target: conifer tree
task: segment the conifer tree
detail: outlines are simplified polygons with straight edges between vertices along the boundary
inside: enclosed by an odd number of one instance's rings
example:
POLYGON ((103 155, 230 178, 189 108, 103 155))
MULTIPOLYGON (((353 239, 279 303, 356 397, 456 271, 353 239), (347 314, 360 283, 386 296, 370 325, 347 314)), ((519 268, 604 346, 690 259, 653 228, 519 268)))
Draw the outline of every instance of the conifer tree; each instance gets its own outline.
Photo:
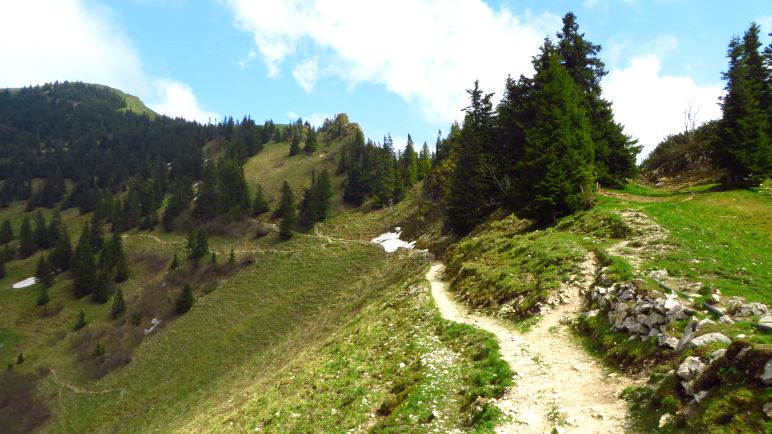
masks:
POLYGON ((625 179, 635 175, 635 157, 640 149, 630 137, 624 134, 622 126, 614 121, 610 103, 601 97, 601 80, 607 73, 604 64, 597 56, 601 49, 601 45, 596 45, 585 39, 584 33, 579 33, 575 14, 569 12, 563 18, 563 29, 557 34, 558 38, 557 50, 561 58, 561 62, 571 76, 578 87, 582 96, 582 105, 592 126, 591 137, 595 153, 595 165, 599 181, 605 185, 618 187, 625 183, 625 179))
POLYGON ((50 221, 47 230, 47 235, 46 248, 55 247, 61 235, 63 225, 61 219, 61 213, 57 210, 50 221))
POLYGON ((425 179, 431 169, 432 162, 431 160, 432 158, 431 153, 426 142, 424 142, 418 158, 418 179, 421 180, 425 179))
POLYGON ((35 228, 33 233, 33 237, 35 242, 36 247, 40 249, 44 249, 48 248, 48 228, 45 219, 40 210, 38 210, 35 216, 35 228))
POLYGON ((761 60, 758 51, 760 44, 758 40, 759 27, 753 23, 742 41, 734 37, 729 45, 727 56, 729 60, 729 69, 724 75, 727 93, 724 97, 722 103, 723 116, 719 124, 718 140, 714 142, 713 154, 717 164, 725 168, 727 172, 725 183, 728 187, 759 184, 770 172, 770 164, 772 160, 772 152, 769 141, 766 108, 761 106, 764 91, 763 74, 757 71, 761 60))
POLYGON ((542 48, 542 53, 535 63, 537 71, 534 80, 533 100, 534 120, 526 135, 526 144, 523 157, 519 165, 519 180, 516 191, 516 202, 524 212, 542 221, 554 221, 559 214, 574 211, 584 206, 586 199, 592 195, 594 157, 589 123, 582 101, 582 94, 566 68, 561 65, 560 58, 551 42, 547 40, 542 48))
POLYGON ((282 194, 279 211, 280 211, 281 217, 279 236, 280 240, 289 240, 292 236, 292 231, 296 223, 297 217, 294 195, 287 182, 285 181, 282 188, 282 194))
POLYGON ((96 266, 91 238, 91 230, 90 226, 87 222, 84 227, 74 252, 71 269, 73 280, 73 287, 74 295, 78 298, 82 297, 92 292, 96 283, 96 266))
POLYGON ((114 295, 113 299, 113 303, 111 309, 111 315, 114 320, 126 312, 126 306, 123 295, 122 290, 119 288, 114 295))
POLYGON ((454 170, 450 182, 450 189, 447 200, 447 210, 448 224, 455 233, 465 234, 481 221, 486 214, 491 210, 491 193, 492 189, 489 179, 483 169, 484 153, 484 148, 491 140, 493 120, 491 98, 493 94, 484 94, 479 87, 479 82, 475 81, 474 88, 466 91, 470 95, 471 103, 467 108, 454 170))
POLYGON ((91 293, 92 299, 95 303, 102 304, 108 301, 113 279, 112 274, 109 269, 99 269, 96 274, 95 283, 91 293))
POLYGON ((314 128, 310 128, 307 135, 303 151, 308 154, 315 152, 318 148, 318 141, 317 134, 314 128))
POLYGON ((52 266, 55 271, 61 270, 62 271, 69 269, 72 261, 73 253, 70 238, 66 227, 62 226, 60 230, 60 233, 50 257, 50 261, 52 266))
POLYGON ((51 266, 49 261, 45 255, 42 253, 36 267, 36 279, 46 288, 50 288, 53 284, 54 274, 51 266))
POLYGON ((214 162, 211 160, 205 164, 203 171, 202 180, 199 185, 197 199, 196 197, 193 213, 194 217, 205 219, 211 219, 215 217, 219 214, 221 209, 220 196, 220 190, 218 170, 214 162))
POLYGON ((188 237, 187 247, 189 251, 189 260, 197 267, 201 259, 209 253, 209 247, 206 232, 202 230, 192 230, 188 237))
POLYGON ((407 188, 412 187, 418 180, 418 156, 414 148, 414 143, 409 133, 408 135, 407 142, 402 162, 403 178, 404 183, 407 188))
POLYGON ((81 329, 87 325, 87 322, 85 312, 81 309, 79 313, 78 318, 74 326, 74 330, 77 331, 81 329))
POLYGON ((40 291, 38 297, 36 301, 37 306, 43 306, 49 303, 50 299, 49 293, 48 291, 48 287, 44 286, 43 286, 40 291))
POLYGON ((13 239, 13 233, 11 225, 9 220, 5 219, 0 227, 0 245, 7 243, 13 239))
POLYGON ((301 136, 300 138, 300 133, 297 129, 293 135, 291 140, 289 152, 289 156, 294 156, 300 153, 301 149, 300 146, 301 136))
POLYGON ((230 249, 228 262, 231 264, 235 263, 236 259, 234 249, 232 245, 230 248, 230 249))
POLYGON ((269 207, 267 201, 264 196, 261 185, 259 183, 256 188, 256 193, 255 198, 253 204, 253 216, 256 217, 268 211, 269 207))
POLYGON ((5 264, 6 260, 5 256, 4 254, 0 254, 0 279, 4 278, 6 274, 5 264))
POLYGON ((192 308, 194 302, 194 298, 190 284, 185 284, 181 293, 176 301, 176 313, 179 315, 186 313, 192 308))
POLYGON ((129 278, 129 273, 126 255, 120 244, 117 253, 114 276, 114 280, 117 284, 125 281, 129 278))
POLYGON ((170 270, 175 270, 179 269, 180 266, 177 254, 177 253, 175 250, 172 261, 170 265, 170 270))
POLYGON ((317 207, 318 221, 322 221, 326 219, 329 210, 330 200, 332 196, 332 182, 328 171, 324 168, 317 179, 315 195, 316 195, 317 207))
POLYGON ((19 254, 21 258, 25 258, 31 255, 35 250, 35 242, 28 217, 25 215, 21 226, 19 240, 19 254))

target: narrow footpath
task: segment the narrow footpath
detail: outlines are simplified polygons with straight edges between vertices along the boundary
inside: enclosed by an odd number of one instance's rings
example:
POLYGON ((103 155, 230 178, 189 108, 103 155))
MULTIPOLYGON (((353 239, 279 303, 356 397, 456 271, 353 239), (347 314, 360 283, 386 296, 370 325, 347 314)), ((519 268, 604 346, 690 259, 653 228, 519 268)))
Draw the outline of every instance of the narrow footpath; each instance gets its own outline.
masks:
POLYGON ((622 390, 633 382, 620 374, 610 373, 596 360, 584 351, 570 335, 569 327, 560 323, 562 318, 574 318, 581 312, 580 286, 591 284, 596 268, 594 258, 588 258, 582 265, 582 275, 577 276, 577 284, 565 288, 564 298, 566 303, 544 314, 538 323, 525 333, 520 333, 506 326, 502 321, 470 312, 454 300, 447 290, 447 283, 441 280, 445 266, 438 262, 433 263, 426 276, 431 285, 432 296, 443 317, 448 320, 469 324, 493 333, 499 342, 502 356, 509 364, 514 374, 514 385, 495 403, 505 415, 504 424, 496 428, 496 433, 549 433, 553 432, 578 433, 619 433, 628 432, 626 421, 627 403, 619 397, 622 390))

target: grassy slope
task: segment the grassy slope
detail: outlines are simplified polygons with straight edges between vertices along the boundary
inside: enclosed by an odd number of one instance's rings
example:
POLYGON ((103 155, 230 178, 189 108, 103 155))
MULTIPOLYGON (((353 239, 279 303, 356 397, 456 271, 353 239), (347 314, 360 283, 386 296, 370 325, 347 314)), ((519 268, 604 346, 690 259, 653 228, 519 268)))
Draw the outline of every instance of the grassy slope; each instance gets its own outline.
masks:
MULTIPOLYGON (((479 396, 499 396, 509 379, 493 339, 482 332, 445 322, 438 318, 426 292, 411 290, 422 272, 422 262, 405 256, 386 256, 375 246, 299 234, 290 243, 279 243, 273 235, 254 241, 251 222, 229 237, 210 237, 210 245, 223 261, 232 246, 239 257, 254 256, 257 262, 209 288, 195 288, 197 303, 189 314, 163 323, 157 332, 145 338, 133 353, 131 363, 95 381, 89 378, 76 359, 73 346, 83 333, 97 333, 113 326, 108 316, 111 304, 98 305, 71 297, 70 281, 60 275, 51 291, 50 310, 59 312, 46 318, 35 304, 39 285, 14 291, 9 285, 33 274, 39 253, 25 260, 7 263, 9 275, 0 281, 0 355, 4 362, 13 362, 20 351, 27 359, 14 370, 31 373, 41 366, 52 370, 39 381, 38 389, 54 415, 45 429, 52 432, 168 431, 172 429, 224 430, 233 420, 247 427, 268 421, 274 409, 293 408, 320 418, 280 418, 272 422, 273 429, 335 430, 343 422, 349 426, 371 426, 382 431, 399 431, 420 421, 432 427, 473 429, 467 424, 473 419, 476 429, 490 429, 497 416, 490 406, 469 405, 479 396), (313 389, 319 372, 340 373, 340 379, 327 385, 324 393, 313 389), (91 323, 81 332, 71 331, 79 310, 83 309, 91 323), (439 412, 440 418, 430 421, 432 409, 439 412), (364 392, 371 394, 365 404, 359 400, 364 392), (285 398, 288 384, 296 394, 285 398), (303 400, 313 394, 311 407, 303 400), (392 412, 377 413, 383 405, 392 412)), ((184 256, 184 236, 159 230, 151 232, 130 231, 123 240, 132 263, 132 278, 120 286, 129 304, 128 318, 138 297, 161 285, 165 267, 175 251, 184 256)), ((259 179, 266 189, 277 191, 284 178, 303 186, 312 169, 334 169, 334 163, 318 155, 286 158, 287 144, 271 144, 247 164, 246 174, 251 183, 259 179)), ((387 209, 372 215, 343 206, 336 191, 335 228, 359 227, 363 232, 376 220, 388 228, 410 214, 387 209)), ((89 218, 69 209, 62 214, 74 241, 82 224, 89 218)), ((24 203, 16 203, 0 212, 0 220, 10 217, 18 234, 24 203)), ((165 306, 173 303, 174 289, 157 302, 165 306)), ((355 237, 344 229, 333 234, 343 238, 355 237)), ((138 329, 148 326, 149 317, 143 317, 138 329)), ((111 350, 109 338, 105 343, 108 354, 111 350)))

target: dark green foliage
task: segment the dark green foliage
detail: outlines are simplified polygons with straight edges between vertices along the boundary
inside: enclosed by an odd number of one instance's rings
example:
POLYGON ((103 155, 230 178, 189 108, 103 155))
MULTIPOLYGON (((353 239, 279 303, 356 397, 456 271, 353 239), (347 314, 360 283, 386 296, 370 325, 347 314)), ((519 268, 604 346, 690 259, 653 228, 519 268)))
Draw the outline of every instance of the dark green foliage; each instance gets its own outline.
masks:
POLYGON ((282 195, 280 203, 280 208, 276 211, 280 211, 281 218, 279 236, 280 240, 289 240, 292 236, 292 232, 297 220, 297 212, 295 204, 294 194, 286 181, 285 181, 282 188, 282 195))
POLYGON ((7 218, 0 226, 0 245, 7 243, 13 239, 13 231, 10 222, 7 218))
POLYGON ((180 179, 175 182, 172 188, 171 196, 164 212, 162 221, 165 229, 168 231, 174 230, 174 220, 188 208, 189 204, 193 197, 192 189, 190 181, 187 179, 180 179))
POLYGON ((256 193, 255 198, 253 202, 252 213, 253 216, 256 217, 263 214, 269 210, 268 203, 264 196, 261 185, 258 184, 256 188, 256 193))
POLYGON ((328 173, 325 169, 318 177, 313 171, 311 177, 311 184, 309 188, 304 191, 304 196, 301 204, 300 215, 301 222, 307 226, 311 226, 326 219, 329 207, 329 201, 332 196, 332 187, 330 178, 328 173))
POLYGON ((728 187, 757 185, 772 173, 772 146, 769 141, 769 107, 762 105, 768 102, 770 91, 769 69, 765 68, 759 50, 761 46, 759 39, 760 28, 753 22, 742 40, 735 38, 730 42, 727 54, 729 61, 729 70, 722 75, 727 82, 725 95, 722 102, 723 116, 719 124, 718 139, 714 142, 713 153, 716 164, 725 168, 727 172, 725 182, 728 187))
POLYGON ((294 200, 295 202, 294 194, 291 189, 288 183, 285 180, 282 187, 280 200, 276 208, 273 213, 273 218, 281 218, 284 214, 290 207, 294 207, 294 200))
POLYGON ((582 105, 582 95, 566 69, 560 64, 560 60, 551 43, 547 41, 537 64, 540 68, 534 78, 533 102, 534 120, 527 133, 524 153, 519 165, 519 178, 514 190, 515 204, 527 214, 544 221, 555 221, 558 215, 575 211, 587 206, 587 198, 591 198, 594 181, 593 164, 593 149, 589 123, 582 105))
POLYGON ((419 154, 417 165, 418 174, 418 180, 423 180, 429 173, 431 169, 432 163, 432 155, 430 151, 426 142, 425 141, 419 154))
POLYGON ((50 261, 52 266, 55 271, 61 270, 62 271, 69 269, 72 261, 73 253, 70 238, 66 227, 62 226, 57 240, 53 250, 50 256, 50 261))
POLYGON ((107 302, 112 291, 114 278, 112 271, 113 270, 102 268, 97 271, 95 283, 91 293, 92 299, 95 303, 103 304, 107 302))
POLYGON ((177 254, 176 250, 169 268, 171 270, 175 270, 179 269, 180 266, 177 254))
POLYGON ((221 215, 230 220, 237 220, 247 216, 251 211, 253 206, 249 196, 248 187, 244 178, 243 169, 235 160, 222 160, 216 164, 210 160, 204 167, 203 179, 199 187, 194 209, 194 216, 204 220, 209 220, 221 215))
POLYGON ((52 243, 49 242, 49 236, 48 227, 44 217, 39 209, 35 216, 35 226, 33 234, 34 241, 37 248, 43 249, 47 249, 52 243))
POLYGON ((583 33, 579 33, 575 15, 569 11, 563 18, 563 29, 557 34, 558 40, 557 49, 562 64, 569 73, 578 87, 582 99, 581 104, 592 126, 590 133, 594 148, 594 164, 598 180, 602 185, 618 187, 624 184, 628 178, 634 175, 636 170, 635 157, 640 150, 632 139, 623 133, 622 126, 614 121, 610 103, 602 98, 600 81, 606 74, 604 63, 596 56, 602 48, 586 40, 583 33))
POLYGON ((235 263, 236 259, 235 254, 233 247, 234 246, 231 246, 229 254, 228 262, 231 264, 235 263))
POLYGON ((38 262, 36 268, 36 272, 35 274, 37 279, 45 288, 49 288, 53 285, 54 277, 54 271, 52 266, 50 262, 45 255, 41 254, 38 262))
POLYGON ((289 156, 294 156, 299 154, 301 150, 300 144, 301 140, 300 134, 296 132, 292 137, 289 150, 289 156))
POLYGON ((113 299, 113 303, 111 309, 111 318, 115 319, 122 315, 126 312, 126 306, 123 295, 122 290, 119 288, 114 295, 113 299))
POLYGON ((4 254, 0 254, 0 279, 4 278, 6 274, 5 263, 6 261, 5 256, 4 254))
POLYGON ((488 156, 485 152, 485 147, 492 142, 493 111, 491 101, 492 94, 484 94, 479 87, 479 83, 475 80, 474 88, 466 91, 470 96, 470 106, 466 108, 466 113, 463 127, 461 131, 461 144, 455 162, 455 169, 450 180, 450 189, 447 201, 447 213, 449 226, 457 233, 461 234, 466 233, 476 225, 481 222, 485 215, 495 207, 493 196, 493 186, 486 170, 486 160, 488 156))
POLYGON ((25 215, 21 226, 19 238, 19 255, 22 259, 28 257, 34 253, 36 249, 35 242, 29 220, 27 216, 25 215))
POLYGON ((176 313, 179 315, 186 313, 192 308, 194 302, 194 298, 190 284, 185 284, 182 291, 178 297, 176 301, 176 313))
POLYGON ((74 330, 77 331, 81 329, 87 325, 87 322, 85 312, 82 310, 80 310, 77 321, 76 322, 74 326, 74 330))
POLYGON ((91 231, 90 226, 87 222, 84 227, 74 252, 71 266, 71 270, 73 281, 73 287, 74 295, 79 298, 91 293, 95 287, 97 278, 93 247, 91 240, 91 231))
POLYGON ((210 219, 215 217, 220 209, 219 179, 217 168, 214 162, 211 160, 205 164, 203 171, 203 177, 198 189, 193 215, 199 218, 206 219, 210 219))
POLYGON ((40 292, 36 301, 37 306, 43 306, 49 303, 50 299, 49 293, 48 291, 48 287, 44 286, 43 286, 40 291, 40 292))
POLYGON ((400 162, 402 179, 404 183, 408 188, 413 186, 419 180, 418 155, 414 148, 414 143, 409 133, 408 135, 406 147, 400 162))
POLYGON ((208 239, 205 231, 195 229, 188 234, 187 247, 189 254, 188 259, 197 267, 201 259, 205 257, 209 252, 208 239))
POLYGON ((314 152, 318 149, 318 141, 317 134, 313 127, 308 130, 304 148, 303 149, 305 153, 310 154, 314 152))

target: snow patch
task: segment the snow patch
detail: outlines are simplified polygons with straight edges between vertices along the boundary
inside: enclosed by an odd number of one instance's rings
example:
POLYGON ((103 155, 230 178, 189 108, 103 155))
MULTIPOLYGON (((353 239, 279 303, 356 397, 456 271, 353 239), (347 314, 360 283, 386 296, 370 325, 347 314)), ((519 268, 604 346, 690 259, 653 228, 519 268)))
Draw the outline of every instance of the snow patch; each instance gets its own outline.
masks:
POLYGON ((33 285, 37 283, 38 281, 37 277, 30 277, 14 284, 12 286, 13 289, 18 289, 28 287, 33 285))
POLYGON ((401 227, 396 227, 394 232, 387 232, 371 240, 371 242, 382 246, 387 253, 391 253, 400 248, 413 249, 415 245, 415 241, 408 242, 400 239, 401 231, 401 227))

